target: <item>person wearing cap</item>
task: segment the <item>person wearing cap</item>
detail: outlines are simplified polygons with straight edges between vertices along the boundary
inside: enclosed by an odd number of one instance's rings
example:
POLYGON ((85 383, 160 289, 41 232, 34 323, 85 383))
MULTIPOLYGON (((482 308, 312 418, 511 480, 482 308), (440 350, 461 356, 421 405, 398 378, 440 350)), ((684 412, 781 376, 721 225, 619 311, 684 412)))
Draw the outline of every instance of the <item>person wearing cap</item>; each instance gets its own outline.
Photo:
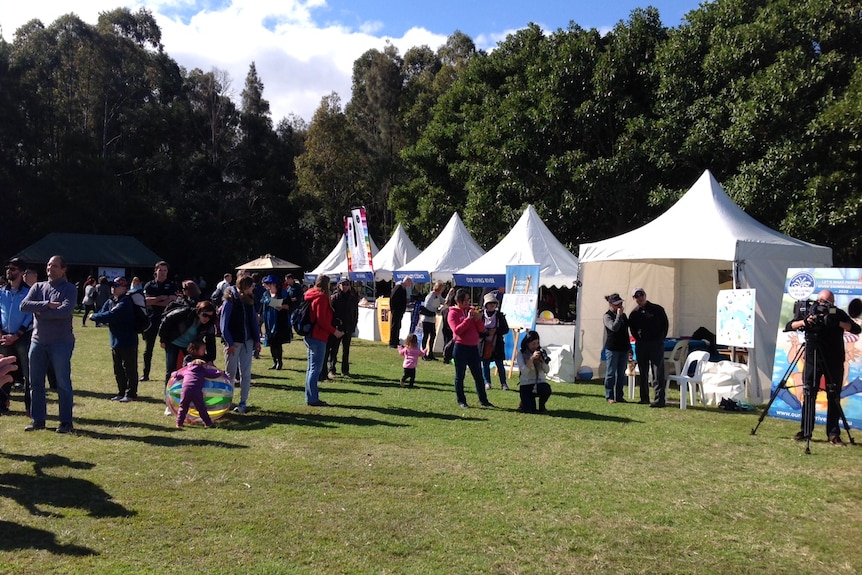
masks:
MULTIPOLYGON (((33 324, 33 314, 20 311, 20 306, 31 287, 24 281, 23 274, 25 267, 23 261, 15 257, 7 262, 5 272, 6 283, 0 290, 0 354, 15 357, 18 369, 13 375, 17 382, 16 387, 23 388, 25 395, 25 408, 29 410, 29 368, 28 355, 33 324)), ((8 411, 10 395, 13 388, 13 381, 0 385, 0 413, 8 411)))
POLYGON ((488 292, 483 299, 482 319, 484 323, 485 330, 482 336, 481 346, 482 356, 482 372, 486 390, 491 389, 490 363, 495 362, 502 390, 509 391, 506 379, 506 375, 504 363, 505 359, 505 348, 504 337, 510 330, 504 314, 498 310, 499 304, 495 292, 488 292))
POLYGON ((287 334, 291 332, 289 305, 286 298, 286 290, 280 287, 280 281, 273 275, 267 275, 263 280, 264 292, 260 299, 262 307, 261 313, 264 333, 263 338, 263 345, 270 348, 273 364, 269 370, 283 370, 283 344, 288 342, 287 334))
POLYGON ((74 401, 71 377, 71 358, 75 341, 72 326, 73 314, 77 301, 77 287, 66 279, 67 266, 63 257, 56 255, 50 258, 46 266, 48 281, 34 283, 21 303, 20 310, 34 314, 34 325, 29 353, 31 396, 31 424, 24 428, 26 432, 46 429, 47 408, 45 382, 49 365, 55 374, 59 403, 59 416, 60 424, 56 431, 61 434, 73 432, 73 407, 74 401))
POLYGON ((110 400, 125 403, 137 400, 138 380, 137 355, 139 338, 135 326, 135 304, 128 293, 129 284, 125 277, 115 277, 111 283, 112 297, 103 306, 100 310, 91 316, 93 321, 107 325, 109 329, 109 338, 112 355, 114 374, 117 385, 117 395, 113 396, 110 400))
POLYGON ((341 338, 329 337, 327 349, 328 371, 328 377, 337 376, 336 366, 338 362, 338 349, 342 347, 341 372, 345 377, 350 375, 349 359, 351 340, 358 323, 358 310, 359 298, 352 286, 349 278, 345 277, 339 282, 337 290, 330 298, 333 310, 335 324, 344 332, 341 338))
POLYGON ((666 404, 665 390, 664 341, 667 335, 669 324, 667 315, 663 307, 647 300, 646 293, 643 288, 635 288, 632 292, 632 296, 636 303, 636 307, 629 316, 629 327, 631 334, 635 339, 635 350, 639 373, 638 379, 640 392, 640 403, 645 404, 649 403, 651 407, 662 408, 666 404), (649 398, 649 377, 651 368, 655 370, 653 382, 654 400, 651 404, 649 398))
POLYGON ((629 325, 628 318, 623 310, 623 300, 618 293, 613 293, 605 297, 609 307, 602 318, 605 330, 604 337, 604 346, 607 364, 605 380, 605 397, 608 403, 625 403, 624 390, 626 379, 626 371, 631 350, 631 346, 629 338, 629 325))

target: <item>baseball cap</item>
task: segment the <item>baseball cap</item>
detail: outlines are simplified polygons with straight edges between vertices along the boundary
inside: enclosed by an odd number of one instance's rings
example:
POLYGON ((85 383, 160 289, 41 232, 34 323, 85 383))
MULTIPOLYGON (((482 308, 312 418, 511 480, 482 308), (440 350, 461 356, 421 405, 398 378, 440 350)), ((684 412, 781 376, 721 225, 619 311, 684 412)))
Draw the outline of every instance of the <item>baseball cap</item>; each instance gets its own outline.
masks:
POLYGON ((348 284, 348 286, 351 282, 351 280, 349 278, 345 277, 346 278, 342 278, 339 283, 342 284, 348 284))
POLYGON ((277 278, 273 275, 271 274, 266 276, 263 280, 264 285, 265 284, 278 284, 279 282, 277 278))
POLYGON ((128 287, 128 282, 126 278, 121 276, 117 277, 112 280, 112 286, 128 287))
POLYGON ((644 293, 642 294, 646 295, 644 288, 640 287, 636 287, 632 292, 632 297, 638 296, 636 295, 639 293, 644 293))
POLYGON ((623 302, 622 298, 621 297, 618 293, 614 293, 608 296, 607 295, 607 300, 610 304, 617 305, 623 302))

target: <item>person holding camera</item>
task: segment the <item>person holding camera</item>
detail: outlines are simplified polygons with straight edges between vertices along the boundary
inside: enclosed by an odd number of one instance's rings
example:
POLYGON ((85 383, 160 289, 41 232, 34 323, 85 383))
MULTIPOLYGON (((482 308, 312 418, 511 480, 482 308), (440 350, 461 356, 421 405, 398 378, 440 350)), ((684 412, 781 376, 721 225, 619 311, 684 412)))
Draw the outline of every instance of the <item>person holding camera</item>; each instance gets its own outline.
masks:
POLYGON ((473 377, 478 398, 481 406, 487 408, 494 407, 488 400, 484 385, 481 367, 481 360, 478 347, 481 335, 485 330, 485 325, 480 311, 470 305, 470 293, 464 289, 459 289, 455 296, 455 307, 449 307, 447 320, 452 330, 454 343, 453 356, 455 367, 454 385, 458 404, 460 408, 468 408, 464 388, 464 382, 468 366, 473 377))
POLYGON ((859 335, 862 328, 852 320, 848 314, 835 306, 833 293, 829 290, 821 290, 818 294, 816 302, 809 301, 796 303, 794 317, 785 327, 785 331, 803 330, 805 337, 805 345, 803 375, 803 397, 801 429, 793 438, 797 441, 810 440, 815 422, 815 406, 821 378, 825 379, 825 389, 827 400, 826 430, 829 444, 840 447, 846 446, 840 437, 839 416, 841 412, 840 401, 841 388, 844 377, 844 362, 845 358, 844 331, 859 335))
POLYGON ((629 317, 629 328, 632 335, 635 339, 635 351, 639 373, 638 379, 640 394, 640 404, 649 404, 650 407, 661 408, 665 407, 666 401, 665 392, 664 341, 667 335, 669 327, 669 322, 666 312, 663 307, 647 300, 644 288, 635 288, 631 294, 637 305, 629 317), (649 378, 651 367, 655 370, 655 376, 653 381, 654 401, 650 404, 649 397, 649 378))
POLYGON ((623 310, 623 300, 617 292, 604 297, 610 306, 603 316, 603 322, 605 330, 604 347, 606 351, 607 365, 605 381, 605 397, 608 403, 625 403, 624 390, 626 379, 626 371, 631 351, 628 327, 628 318, 623 310))
POLYGON ((536 398, 538 398, 538 412, 546 412, 546 403, 552 392, 546 378, 549 371, 549 358, 545 350, 541 348, 539 335, 536 331, 530 330, 526 334, 521 343, 520 350, 517 356, 517 364, 519 372, 520 382, 519 390, 520 394, 520 400, 519 411, 526 413, 536 413, 536 398))

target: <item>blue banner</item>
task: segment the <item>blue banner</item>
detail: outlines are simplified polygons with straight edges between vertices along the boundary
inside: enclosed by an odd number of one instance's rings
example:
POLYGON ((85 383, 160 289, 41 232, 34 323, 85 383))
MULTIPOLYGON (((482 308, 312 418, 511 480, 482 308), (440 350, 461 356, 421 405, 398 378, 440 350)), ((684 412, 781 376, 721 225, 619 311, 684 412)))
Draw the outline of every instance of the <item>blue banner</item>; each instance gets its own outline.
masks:
POLYGON ((393 273, 395 282, 401 282, 405 279, 408 278, 412 279, 414 283, 431 283, 431 276, 429 272, 415 271, 397 271, 393 273))
POLYGON ((506 277, 502 274, 464 275, 466 274, 454 274, 454 279, 455 285, 466 287, 489 288, 494 288, 505 287, 506 283, 506 277))

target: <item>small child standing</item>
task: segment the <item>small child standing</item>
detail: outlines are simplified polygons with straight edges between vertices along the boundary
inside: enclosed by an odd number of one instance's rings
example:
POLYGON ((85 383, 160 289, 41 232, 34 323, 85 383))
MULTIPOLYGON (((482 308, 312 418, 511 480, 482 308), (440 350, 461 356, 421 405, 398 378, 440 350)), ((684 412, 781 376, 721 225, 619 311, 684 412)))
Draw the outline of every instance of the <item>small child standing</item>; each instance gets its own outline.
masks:
POLYGON ((182 377, 182 385, 180 407, 177 415, 176 428, 182 428, 190 406, 193 404, 207 428, 213 427, 214 424, 208 413, 203 394, 203 387, 207 378, 216 378, 223 374, 211 364, 207 364, 204 359, 206 352, 206 344, 199 339, 188 344, 186 357, 184 361, 184 367, 178 372, 177 377, 182 377))
POLYGON ((405 338, 403 346, 399 344, 398 349, 399 354, 404 357, 403 365, 404 373, 400 381, 401 387, 413 387, 415 382, 416 368, 420 357, 424 357, 427 353, 419 347, 417 337, 413 332, 405 338))

